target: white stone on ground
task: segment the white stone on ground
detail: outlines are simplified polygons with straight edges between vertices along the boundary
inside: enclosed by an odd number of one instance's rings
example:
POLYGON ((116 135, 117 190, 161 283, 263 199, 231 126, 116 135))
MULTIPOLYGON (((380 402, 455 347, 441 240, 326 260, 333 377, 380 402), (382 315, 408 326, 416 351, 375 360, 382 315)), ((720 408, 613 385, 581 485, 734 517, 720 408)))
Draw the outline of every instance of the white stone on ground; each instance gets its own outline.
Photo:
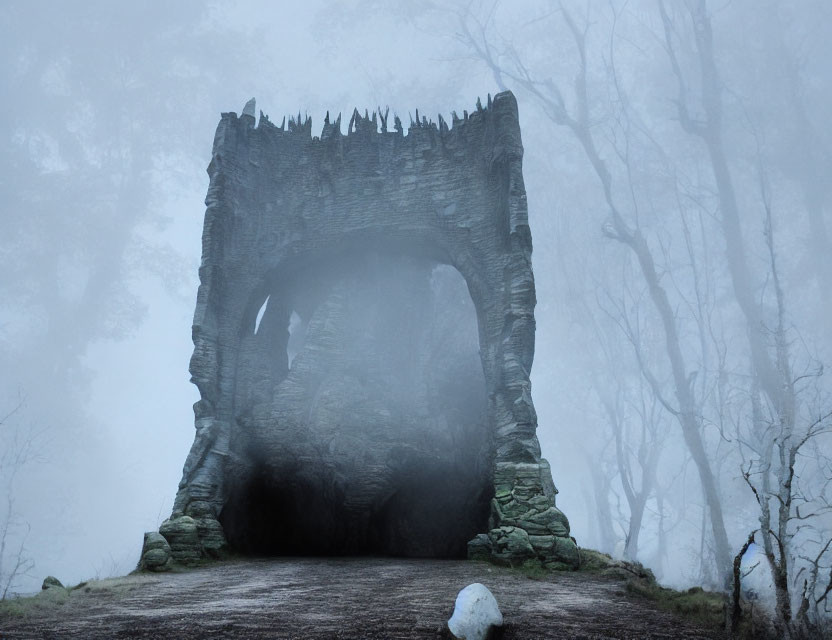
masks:
POLYGON ((479 583, 474 583, 461 590, 456 599, 454 611, 448 622, 449 629, 456 640, 484 640, 488 635, 491 628, 503 626, 503 618, 495 598, 487 587, 479 583))

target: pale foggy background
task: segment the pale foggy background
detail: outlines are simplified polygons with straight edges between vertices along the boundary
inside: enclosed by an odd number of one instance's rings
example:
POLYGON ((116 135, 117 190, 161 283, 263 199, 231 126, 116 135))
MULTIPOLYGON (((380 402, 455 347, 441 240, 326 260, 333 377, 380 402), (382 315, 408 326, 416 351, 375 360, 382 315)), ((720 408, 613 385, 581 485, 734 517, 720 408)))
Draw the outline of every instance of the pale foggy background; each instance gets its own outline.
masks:
MULTIPOLYGON (((10 591, 35 591, 48 573, 67 583, 130 571, 138 560, 142 538, 168 515, 193 433, 192 405, 198 397, 187 372, 212 136, 221 111, 238 111, 251 96, 274 123, 297 112, 311 115, 316 136, 326 115, 389 106, 406 125, 416 109, 432 118, 475 108, 476 99, 510 87, 519 101, 538 296, 536 357, 532 377, 541 444, 578 543, 624 556, 633 513, 621 477, 641 486, 648 453, 660 445, 646 495, 638 547, 632 554, 668 584, 687 585, 711 581, 712 544, 702 490, 675 416, 661 402, 676 403, 661 325, 634 257, 610 228, 610 204, 579 140, 551 109, 559 88, 569 114, 579 113, 575 82, 580 60, 566 14, 586 31, 588 125, 613 176, 611 197, 629 224, 643 229, 676 317, 691 384, 703 404, 702 432, 718 485, 733 555, 760 517, 740 469, 750 458, 739 437, 750 414, 747 329, 736 304, 718 220, 720 204, 710 160, 700 139, 684 131, 678 107, 679 93, 659 4, 649 0, 622 2, 550 2, 330 2, 0 2, 0 38, 3 116, 0 121, 0 415, 2 499, 0 519, 6 542, 0 579, 20 557, 25 563, 10 591)), ((750 264, 753 299, 759 301, 768 329, 777 323, 772 272, 765 232, 768 204, 787 311, 785 322, 795 378, 805 374, 799 414, 805 422, 828 407, 828 384, 819 367, 832 361, 829 321, 832 253, 826 230, 830 222, 832 9, 825 1, 785 3, 738 0, 708 3, 723 106, 722 127, 750 264)), ((697 51, 681 3, 668 3, 673 51, 684 76, 693 121, 703 118, 697 51)), ((805 470, 810 497, 823 506, 830 465, 805 470)), ((805 456, 815 461, 828 452, 828 441, 812 440, 805 456)), ((815 523, 818 540, 829 534, 822 514, 815 523)))

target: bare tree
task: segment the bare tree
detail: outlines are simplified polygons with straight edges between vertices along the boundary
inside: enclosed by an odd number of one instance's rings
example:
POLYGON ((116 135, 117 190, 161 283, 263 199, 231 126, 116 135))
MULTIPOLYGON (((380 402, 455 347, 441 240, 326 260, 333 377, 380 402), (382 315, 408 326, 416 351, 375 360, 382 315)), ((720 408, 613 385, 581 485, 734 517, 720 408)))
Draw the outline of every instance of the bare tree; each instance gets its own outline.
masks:
POLYGON ((641 319, 639 311, 640 296, 634 295, 625 275, 622 298, 612 302, 612 295, 607 293, 607 299, 613 303, 615 309, 607 309, 603 302, 599 304, 607 316, 626 338, 632 346, 638 371, 635 385, 626 385, 624 376, 610 374, 620 370, 626 360, 616 347, 618 336, 607 336, 598 323, 594 323, 596 335, 605 357, 604 370, 607 374, 603 381, 596 381, 595 387, 605 411, 613 442, 619 481, 627 503, 629 512, 626 522, 624 556, 632 561, 638 560, 639 542, 648 501, 653 497, 656 489, 656 473, 665 440, 663 418, 666 412, 656 394, 655 388, 647 384, 643 372, 649 370, 643 350, 641 319), (630 305, 624 300, 624 294, 633 300, 630 305))
MULTIPOLYGON (((821 526, 827 503, 815 490, 832 482, 832 462, 817 441, 825 441, 828 401, 812 400, 805 381, 818 378, 811 363, 817 356, 803 360, 786 299, 792 280, 815 268, 820 283, 829 275, 827 210, 831 193, 822 177, 832 158, 804 103, 797 56, 787 56, 786 74, 777 80, 779 89, 791 88, 790 96, 777 98, 791 109, 763 121, 757 104, 747 111, 735 87, 723 85, 720 75, 732 62, 719 51, 705 0, 689 0, 683 3, 658 2, 655 34, 646 11, 632 9, 630 17, 654 38, 670 71, 661 71, 673 95, 668 129, 648 126, 640 112, 650 113, 640 93, 632 101, 616 67, 616 22, 628 10, 611 3, 605 15, 588 9, 586 18, 578 21, 561 3, 546 14, 547 25, 564 26, 565 40, 552 33, 550 45, 571 43, 577 51, 573 89, 557 78, 557 63, 530 48, 523 54, 496 34, 492 9, 480 20, 468 8, 460 14, 459 40, 486 66, 498 83, 534 100, 551 123, 570 133, 600 184, 606 218, 602 233, 625 248, 645 298, 645 325, 661 338, 642 341, 619 307, 612 314, 633 350, 639 373, 661 407, 675 418, 697 471, 705 500, 699 556, 704 577, 709 562, 727 589, 739 565, 729 540, 722 501, 745 491, 735 469, 742 463, 743 478, 756 492, 756 508, 730 511, 732 532, 747 532, 756 518, 760 523, 756 536, 772 574, 781 633, 796 634, 800 625, 815 624, 832 591, 824 579, 829 563, 829 533, 821 526), (788 194, 790 208, 806 214, 817 258, 788 253, 786 275, 778 265, 773 236, 772 189, 788 194), (763 147, 767 136, 776 136, 782 147, 810 149, 796 166, 774 158, 778 182, 763 173, 763 147), (609 42, 601 88, 589 84, 598 70, 598 43, 609 42), (674 181, 641 168, 646 158, 662 158, 674 181), (598 38, 598 26, 608 18, 609 31, 598 38), (759 194, 754 187, 755 167, 759 167, 759 194), (685 253, 673 249, 679 238, 684 241, 685 253), (753 232, 762 225, 764 245, 753 232)), ((626 432, 620 400, 610 384, 599 386, 616 447, 622 492, 630 508, 629 530, 636 525, 641 496, 631 470, 638 467, 639 431, 626 432)), ((610 379, 625 378, 619 354, 605 365, 610 379)), ((643 43, 635 42, 631 48, 645 55, 643 43)), ((754 68, 765 81, 769 70, 754 68)), ((790 236, 790 248, 804 239, 790 236)), ((663 508, 658 494, 654 493, 657 509, 663 508)))
MULTIPOLYGON (((804 579, 800 600, 800 604, 795 619, 797 624, 802 631, 809 632, 818 631, 822 621, 820 605, 826 606, 829 594, 832 593, 832 567, 828 565, 824 566, 821 561, 826 557, 832 543, 832 537, 827 532, 825 543, 821 544, 819 540, 815 540, 818 550, 812 558, 801 554, 800 558, 808 564, 797 572, 796 579, 799 579, 804 570, 808 572, 808 577, 804 579), (825 585, 822 580, 821 571, 827 571, 825 585)), ((825 607, 824 612, 829 611, 825 607)))
POLYGON ((15 508, 15 480, 17 475, 25 465, 35 457, 35 436, 31 433, 22 434, 17 425, 11 426, 14 417, 21 412, 24 405, 24 399, 20 397, 11 410, 0 419, 0 479, 4 493, 5 506, 0 513, 0 600, 4 600, 12 592, 20 578, 26 575, 34 566, 34 561, 29 556, 25 545, 30 529, 29 525, 20 518, 15 508))
MULTIPOLYGON (((798 434, 793 431, 787 434, 777 422, 770 421, 764 435, 763 449, 744 466, 743 477, 754 495, 760 510, 759 520, 760 524, 759 534, 766 559, 770 567, 775 590, 777 619, 782 632, 790 636, 794 633, 792 610, 791 567, 793 556, 791 542, 796 532, 795 522, 805 522, 819 515, 828 508, 811 505, 795 485, 796 461, 801 449, 813 438, 832 432, 832 412, 817 418, 798 434)), ((817 563, 826 550, 828 542, 817 557, 817 563)))
POLYGON ((642 405, 636 408, 637 415, 640 419, 635 428, 639 435, 636 439, 626 433, 628 426, 612 403, 605 402, 614 436, 616 456, 621 484, 628 504, 630 513, 625 543, 625 557, 634 561, 638 559, 639 551, 639 541, 648 500, 652 497, 655 488, 656 472, 661 451, 659 408, 654 395, 645 393, 643 388, 640 399, 642 405), (650 400, 645 399, 645 395, 650 395, 650 400))
POLYGON ((741 598, 741 587, 743 575, 741 566, 742 560, 749 548, 753 544, 757 530, 753 530, 749 535, 747 539, 733 559, 733 585, 731 601, 730 615, 726 623, 732 634, 736 634, 738 630, 742 617, 741 598))
MULTIPOLYGON (((510 64, 504 64, 494 54, 494 46, 487 46, 488 36, 482 23, 475 23, 475 30, 469 26, 470 14, 463 13, 460 38, 507 84, 524 90, 537 101, 550 121, 556 126, 566 128, 578 141, 602 188, 609 215, 602 229, 605 235, 627 247, 637 262, 664 334, 666 359, 671 371, 672 386, 676 401, 672 403, 666 398, 660 383, 651 370, 643 368, 642 373, 661 403, 677 420, 699 475, 708 508, 714 541, 718 572, 727 585, 730 578, 731 555, 718 486, 704 442, 702 418, 691 386, 692 372, 688 367, 679 333, 678 321, 652 251, 635 215, 634 223, 627 223, 623 206, 613 193, 613 177, 608 163, 599 152, 595 130, 590 119, 587 74, 587 36, 590 26, 588 21, 582 29, 567 10, 561 6, 560 10, 579 55, 574 85, 574 108, 570 111, 560 86, 550 78, 543 80, 534 77, 514 48, 509 47, 506 54, 510 64)), ((626 145, 620 156, 623 168, 622 179, 632 187, 632 161, 626 145)), ((625 124, 630 115, 623 108, 620 115, 625 124)))
MULTIPOLYGON (((735 299, 746 321, 753 372, 761 389, 783 422, 792 422, 795 405, 787 342, 783 341, 782 325, 776 334, 775 356, 771 354, 766 340, 765 323, 761 307, 755 296, 757 290, 748 263, 736 190, 725 150, 723 119, 722 91, 715 57, 711 21, 707 12, 705 0, 696 0, 686 5, 693 33, 700 71, 698 80, 701 87, 701 115, 694 117, 688 87, 692 84, 686 76, 676 53, 677 25, 671 18, 665 3, 660 3, 667 52, 679 87, 677 105, 679 122, 684 130, 702 141, 707 151, 715 183, 719 205, 719 216, 725 241, 726 259, 735 299)), ((785 312, 777 271, 772 264, 780 326, 785 312)), ((771 230, 770 211, 764 187, 763 198, 768 214, 767 229, 771 230)))
MULTIPOLYGON (((770 568, 775 592, 777 625, 782 634, 791 637, 798 632, 793 619, 792 575, 798 550, 793 547, 792 542, 799 529, 814 528, 815 519, 829 510, 829 505, 800 489, 800 472, 796 467, 802 449, 814 440, 832 432, 832 411, 816 412, 804 427, 799 422, 800 406, 808 389, 799 387, 801 381, 815 382, 823 370, 811 371, 805 375, 794 377, 786 323, 787 308, 777 260, 771 206, 765 179, 761 171, 760 183, 765 211, 765 238, 769 256, 771 278, 777 318, 773 333, 776 372, 783 390, 774 397, 762 390, 762 380, 755 375, 751 398, 752 410, 750 433, 737 435, 741 451, 748 459, 742 470, 742 477, 753 493, 759 508, 759 535, 766 560, 770 568)), ((827 541, 811 562, 811 591, 807 582, 804 586, 799 616, 804 623, 807 619, 808 607, 816 587, 819 563, 829 545, 827 541)), ((807 460, 822 465, 829 462, 828 457, 818 452, 807 460)))
POLYGON ((615 465, 609 462, 607 450, 612 443, 612 438, 607 438, 605 443, 597 450, 590 452, 584 448, 582 452, 586 461, 586 465, 589 470, 592 483, 592 499, 595 505, 597 519, 595 526, 597 533, 597 540, 600 550, 609 553, 614 553, 617 538, 613 524, 613 517, 610 505, 610 496, 614 493, 613 483, 617 473, 615 465))

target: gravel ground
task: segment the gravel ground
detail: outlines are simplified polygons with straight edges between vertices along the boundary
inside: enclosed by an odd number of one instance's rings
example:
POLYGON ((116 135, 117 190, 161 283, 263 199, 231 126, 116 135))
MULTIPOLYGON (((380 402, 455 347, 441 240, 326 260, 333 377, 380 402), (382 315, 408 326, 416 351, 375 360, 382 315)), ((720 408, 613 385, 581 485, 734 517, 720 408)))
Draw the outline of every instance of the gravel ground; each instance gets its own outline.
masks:
POLYGON ((654 607, 652 603, 626 593, 623 582, 592 573, 557 573, 535 581, 520 573, 479 562, 377 558, 274 558, 229 561, 178 573, 144 575, 94 582, 47 600, 43 595, 16 611, 0 612, 0 639, 61 638, 107 639, 128 638, 365 639, 448 638, 445 626, 458 590, 471 583, 480 581, 492 590, 505 617, 504 639, 571 638, 720 638, 719 634, 654 607))

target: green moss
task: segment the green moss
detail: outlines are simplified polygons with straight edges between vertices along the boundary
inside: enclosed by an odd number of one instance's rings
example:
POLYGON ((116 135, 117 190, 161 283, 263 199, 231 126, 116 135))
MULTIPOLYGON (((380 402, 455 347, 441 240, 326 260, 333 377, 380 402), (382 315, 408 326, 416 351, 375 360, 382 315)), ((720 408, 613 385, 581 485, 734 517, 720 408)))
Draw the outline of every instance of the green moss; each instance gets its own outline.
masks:
POLYGON ((579 571, 598 572, 606 570, 616 563, 611 556, 594 550, 581 548, 579 551, 580 563, 579 571))
MULTIPOLYGON (((613 575, 620 575, 627 578, 635 576, 653 576, 650 572, 639 565, 614 561, 610 556, 591 550, 580 549, 580 563, 577 569, 579 571, 603 573, 613 575), (625 565, 630 570, 622 570, 625 565)), ((541 580, 551 575, 564 571, 575 571, 576 568, 565 563, 557 561, 544 562, 535 558, 524 560, 520 565, 505 564, 500 566, 507 566, 514 571, 521 573, 530 579, 541 580)))
POLYGON ((539 560, 535 559, 529 559, 524 561, 521 565, 514 569, 530 579, 537 580, 541 580, 548 576, 551 572, 549 569, 545 568, 539 560))
POLYGON ((102 593, 118 596, 134 590, 141 585, 155 582, 153 575, 139 575, 131 574, 127 576, 85 581, 69 587, 52 587, 31 596, 9 598, 0 602, 0 629, 3 618, 36 616, 49 613, 59 607, 63 607, 71 600, 76 601, 80 598, 93 597, 102 593))
MULTIPOLYGON (((578 571, 603 575, 626 582, 626 588, 629 593, 649 600, 662 609, 696 621, 704 625, 720 629, 724 623, 724 598, 721 593, 706 591, 699 587, 694 587, 685 591, 678 591, 658 585, 651 570, 638 563, 615 560, 607 554, 591 549, 579 548, 580 564, 578 571)), ((534 572, 529 572, 537 579, 542 579, 534 572)), ((549 569, 559 569, 550 565, 549 569)), ((550 572, 544 569, 544 574, 550 572)))
POLYGON ((690 618, 694 619, 703 624, 716 628, 722 627, 724 623, 724 597, 722 593, 706 591, 699 587, 694 587, 685 591, 678 591, 658 585, 654 580, 633 579, 628 582, 626 588, 629 593, 645 598, 653 602, 660 608, 690 618))

